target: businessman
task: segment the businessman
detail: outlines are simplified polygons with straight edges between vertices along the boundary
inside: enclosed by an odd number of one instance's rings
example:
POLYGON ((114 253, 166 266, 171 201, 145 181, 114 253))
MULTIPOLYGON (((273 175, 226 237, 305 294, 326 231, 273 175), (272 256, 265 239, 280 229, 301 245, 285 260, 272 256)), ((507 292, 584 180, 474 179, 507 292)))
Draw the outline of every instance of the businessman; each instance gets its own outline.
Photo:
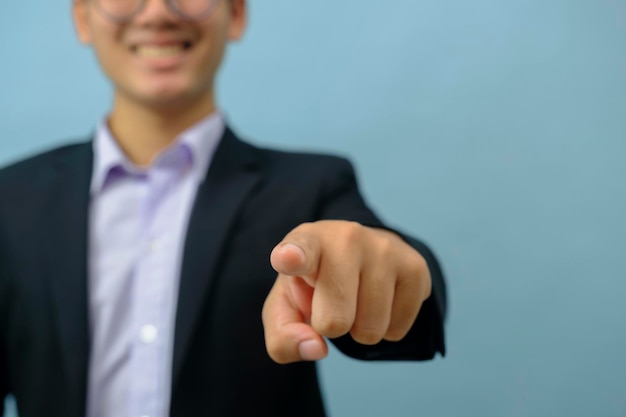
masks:
POLYGON ((246 26, 246 0, 73 0, 72 11, 79 40, 92 47, 102 68, 114 87, 113 107, 87 142, 61 147, 0 170, 0 400, 10 393, 16 397, 20 417, 86 416, 90 417, 241 416, 324 416, 314 362, 327 356, 328 340, 352 358, 376 360, 425 360, 444 353, 445 286, 438 263, 425 244, 382 225, 360 196, 352 167, 346 160, 331 156, 284 152, 256 147, 237 139, 215 102, 214 81, 228 42, 240 39, 246 26))

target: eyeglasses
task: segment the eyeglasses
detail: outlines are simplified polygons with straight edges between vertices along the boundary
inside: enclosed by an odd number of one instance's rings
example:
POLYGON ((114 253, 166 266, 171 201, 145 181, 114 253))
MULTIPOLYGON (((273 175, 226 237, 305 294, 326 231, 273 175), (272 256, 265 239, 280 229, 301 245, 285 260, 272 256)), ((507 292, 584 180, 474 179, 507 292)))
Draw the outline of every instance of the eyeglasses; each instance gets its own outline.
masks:
MULTIPOLYGON (((108 18, 113 21, 120 23, 127 22, 131 20, 142 11, 148 0, 92 0, 99 11, 108 18)), ((216 7, 220 0, 164 0, 169 10, 180 17, 185 20, 200 20, 210 15, 216 7)))

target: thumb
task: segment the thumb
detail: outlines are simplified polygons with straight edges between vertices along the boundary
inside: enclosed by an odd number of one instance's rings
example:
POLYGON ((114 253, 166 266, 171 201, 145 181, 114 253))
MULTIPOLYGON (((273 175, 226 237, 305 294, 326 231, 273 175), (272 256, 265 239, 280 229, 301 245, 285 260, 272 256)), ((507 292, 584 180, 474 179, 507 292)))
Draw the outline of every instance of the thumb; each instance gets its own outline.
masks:
POLYGON ((262 316, 265 336, 266 348, 269 355, 275 362, 282 364, 301 361, 312 361, 321 359, 327 356, 328 348, 325 341, 306 321, 305 315, 296 305, 291 296, 292 292, 297 291, 302 292, 296 297, 301 298, 306 297, 311 298, 313 289, 300 280, 285 276, 280 274, 264 304, 262 316))

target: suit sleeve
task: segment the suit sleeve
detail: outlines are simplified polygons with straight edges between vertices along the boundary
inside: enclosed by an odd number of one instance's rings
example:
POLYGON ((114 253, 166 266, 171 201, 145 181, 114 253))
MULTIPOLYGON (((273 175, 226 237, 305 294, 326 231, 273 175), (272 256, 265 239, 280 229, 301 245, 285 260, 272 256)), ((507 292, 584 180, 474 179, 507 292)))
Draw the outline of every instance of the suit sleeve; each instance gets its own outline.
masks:
POLYGON ((0 256, 0 416, 4 416, 4 406, 5 400, 8 394, 8 365, 6 349, 6 329, 5 325, 6 317, 6 310, 2 307, 7 305, 5 288, 6 274, 4 270, 3 260, 0 256))
POLYGON ((368 207, 360 193, 353 167, 347 160, 339 159, 336 167, 324 171, 334 174, 326 179, 324 196, 320 211, 320 219, 348 220, 358 222, 366 226, 386 229, 399 234, 410 245, 424 257, 430 270, 432 281, 432 294, 424 303, 412 328, 404 339, 399 342, 383 341, 373 346, 362 345, 356 342, 348 335, 332 340, 336 347, 345 354, 357 359, 372 360, 426 360, 434 358, 437 352, 445 355, 444 322, 446 311, 446 291, 444 279, 440 265, 432 251, 422 242, 415 238, 406 235, 383 224, 380 220, 368 207))
POLYGON ((1 340, 2 346, 0 346, 0 416, 4 416, 4 406, 5 400, 8 394, 7 377, 6 360, 6 356, 4 352, 4 340, 1 340))
MULTIPOLYGON (((10 291, 10 273, 6 247, 1 228, 0 229, 0 416, 4 416, 6 397, 12 394, 10 384, 8 346, 8 323, 10 303, 11 298, 10 291)), ((2 217, 1 212, 0 210, 0 217, 2 217)))

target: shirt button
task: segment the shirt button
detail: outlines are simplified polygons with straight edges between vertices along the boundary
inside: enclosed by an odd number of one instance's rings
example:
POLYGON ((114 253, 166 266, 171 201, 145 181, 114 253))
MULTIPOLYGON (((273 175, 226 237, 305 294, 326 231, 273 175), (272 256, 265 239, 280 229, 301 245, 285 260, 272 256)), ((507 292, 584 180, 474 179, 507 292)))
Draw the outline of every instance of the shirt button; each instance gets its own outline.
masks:
POLYGON ((141 328, 140 333, 140 340, 145 343, 149 344, 155 341, 158 335, 158 329, 153 325, 145 325, 141 328))

